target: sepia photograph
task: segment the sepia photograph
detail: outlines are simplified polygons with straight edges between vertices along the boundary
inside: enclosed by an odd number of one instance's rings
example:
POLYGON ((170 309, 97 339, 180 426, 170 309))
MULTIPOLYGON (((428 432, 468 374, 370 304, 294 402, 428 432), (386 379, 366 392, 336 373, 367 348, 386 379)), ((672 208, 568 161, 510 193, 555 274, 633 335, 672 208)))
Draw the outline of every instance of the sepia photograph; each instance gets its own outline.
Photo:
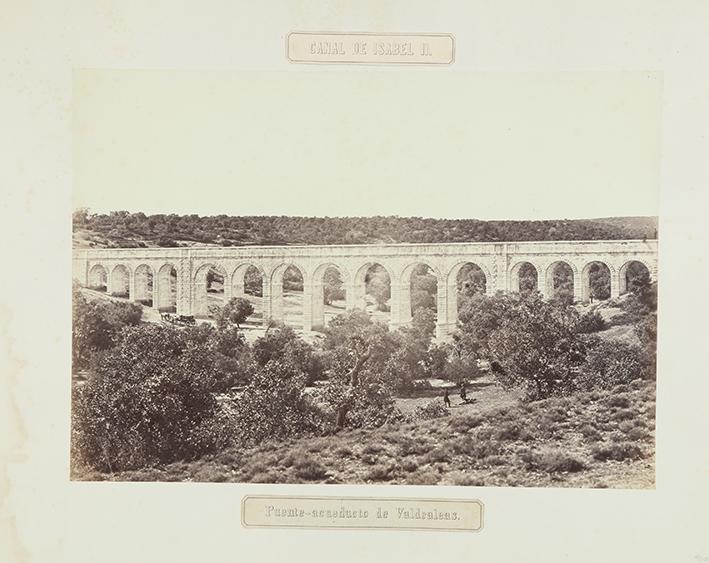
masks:
POLYGON ((0 287, 0 561, 93 563, 254 561, 392 563, 543 561, 547 563, 649 562, 709 563, 709 463, 705 325, 709 304, 700 291, 706 272, 709 99, 707 3, 627 0, 522 2, 421 1, 302 2, 287 0, 183 3, 74 1, 70 3, 10 2, 0 19, 3 126, 0 206, 4 268, 0 287))
POLYGON ((71 480, 222 482, 285 484, 359 484, 650 489, 655 487, 655 396, 657 339, 659 82, 654 74, 449 74, 433 83, 421 72, 186 73, 122 71, 75 72, 75 191, 72 224, 72 341, 71 480))

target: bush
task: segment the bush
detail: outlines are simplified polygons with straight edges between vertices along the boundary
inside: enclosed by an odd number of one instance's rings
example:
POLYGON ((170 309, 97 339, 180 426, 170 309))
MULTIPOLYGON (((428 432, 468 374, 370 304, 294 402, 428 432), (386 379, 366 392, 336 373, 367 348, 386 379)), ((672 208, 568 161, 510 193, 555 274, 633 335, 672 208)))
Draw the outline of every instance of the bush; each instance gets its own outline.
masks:
POLYGON ((609 342, 597 339, 590 342, 585 363, 582 368, 582 374, 579 380, 580 386, 587 389, 595 388, 611 389, 618 385, 629 383, 640 376, 642 372, 640 360, 641 356, 641 350, 639 346, 618 341, 609 342))
POLYGON ((214 344, 198 345, 187 341, 186 333, 174 328, 155 325, 126 328, 118 345, 100 358, 84 385, 74 390, 72 416, 72 460, 105 471, 133 469, 181 459, 190 459, 213 450, 217 446, 218 434, 214 432, 213 424, 219 412, 212 390, 217 378, 214 344))
POLYGON ((596 311, 592 312, 586 313, 580 317, 577 327, 578 332, 587 334, 601 331, 606 329, 607 327, 606 323, 601 315, 596 311))
POLYGON ((319 434, 324 431, 325 425, 323 415, 305 392, 306 376, 299 367, 287 359, 275 360, 270 361, 255 374, 252 380, 242 394, 234 404, 235 411, 234 424, 239 430, 239 441, 243 444, 255 444, 266 438, 276 438, 280 439, 308 434, 319 434))
POLYGON ((544 301, 538 293, 525 297, 512 294, 497 299, 505 304, 504 313, 497 326, 490 334, 487 344, 492 360, 499 362, 503 372, 492 371, 504 387, 516 387, 522 389, 529 400, 542 399, 552 395, 568 393, 574 389, 579 367, 584 359, 584 345, 576 332, 577 314, 573 308, 544 301))
POLYGON ((544 471, 550 473, 573 472, 578 472, 586 469, 586 464, 581 460, 564 452, 553 450, 546 450, 541 452, 526 453, 523 457, 529 468, 544 471))
POLYGON ((266 366, 272 360, 285 359, 297 369, 306 375, 306 385, 310 385, 315 381, 324 378, 324 368, 322 358, 311 345, 299 337, 291 327, 282 325, 273 330, 269 330, 266 335, 257 339, 253 346, 253 353, 255 361, 261 366, 266 366))
POLYGON ((594 458, 600 461, 605 461, 609 460, 622 461, 628 459, 633 460, 643 458, 643 453, 641 448, 635 444, 628 442, 615 442, 617 443, 600 445, 593 448, 591 452, 594 458))
POLYGON ((411 421, 429 420, 449 416, 450 413, 441 400, 435 399, 437 400, 432 400, 422 405, 418 405, 409 417, 411 421))
POLYGON ((114 346, 118 339, 121 331, 124 327, 137 325, 142 317, 142 307, 134 303, 128 303, 108 301, 87 301, 76 286, 73 293, 72 346, 72 370, 86 369, 96 352, 106 350, 114 346))
POLYGON ((308 458, 296 461, 293 465, 296 477, 308 481, 318 481, 327 477, 327 472, 324 466, 317 461, 311 458, 308 458))

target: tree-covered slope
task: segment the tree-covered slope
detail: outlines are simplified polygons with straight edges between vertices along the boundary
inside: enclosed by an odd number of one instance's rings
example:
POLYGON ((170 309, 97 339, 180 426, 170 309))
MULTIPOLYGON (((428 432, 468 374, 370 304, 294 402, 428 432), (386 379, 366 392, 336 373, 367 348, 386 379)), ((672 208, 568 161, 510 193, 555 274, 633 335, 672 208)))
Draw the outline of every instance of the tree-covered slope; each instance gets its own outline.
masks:
POLYGON ((209 216, 165 214, 147 215, 141 212, 116 211, 109 214, 91 214, 85 210, 79 210, 73 215, 74 245, 80 247, 178 246, 200 244, 231 246, 242 245, 295 245, 379 243, 489 242, 498 241, 557 240, 649 239, 657 237, 657 217, 632 217, 573 220, 511 221, 485 221, 473 219, 440 219, 390 216, 333 218, 325 217, 259 216, 209 216))

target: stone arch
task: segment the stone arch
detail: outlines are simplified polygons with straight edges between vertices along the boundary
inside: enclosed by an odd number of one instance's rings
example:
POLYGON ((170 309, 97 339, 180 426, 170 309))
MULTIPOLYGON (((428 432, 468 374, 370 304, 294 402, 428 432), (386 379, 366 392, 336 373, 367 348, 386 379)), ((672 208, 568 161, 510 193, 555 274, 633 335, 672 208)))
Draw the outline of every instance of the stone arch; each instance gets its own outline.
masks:
POLYGON ((490 271, 486 264, 472 261, 461 261, 456 264, 449 270, 446 281, 447 289, 447 298, 448 322, 455 324, 458 320, 460 304, 459 302, 462 290, 462 285, 461 274, 469 267, 468 271, 479 271, 482 275, 483 281, 481 287, 477 290, 473 290, 474 293, 487 294, 491 294, 493 290, 493 285, 490 271))
POLYGON ((438 297, 442 283, 440 271, 437 267, 424 260, 420 260, 409 264, 402 270, 399 289, 401 314, 401 321, 405 323, 409 322, 415 311, 417 303, 426 308, 431 308, 436 314, 438 309, 438 297), (425 276, 432 276, 434 279, 435 287, 426 287, 429 283, 425 276), (414 284, 418 282, 423 282, 415 289, 414 284), (430 289, 434 290, 434 296, 430 296, 430 289))
POLYGON ((135 268, 134 273, 134 299, 149 306, 153 305, 155 293, 155 280, 152 267, 148 264, 142 263, 135 268))
POLYGON ((548 265, 545 271, 545 296, 549 298, 561 297, 567 299, 572 302, 578 289, 578 284, 577 280, 578 274, 578 270, 574 264, 562 259, 555 261, 548 265))
POLYGON ((509 275, 509 291, 514 292, 525 293, 531 291, 540 290, 540 282, 542 278, 540 274, 540 268, 535 264, 529 261, 520 260, 511 267, 509 275), (522 274, 522 279, 527 278, 526 271, 534 274, 533 284, 529 276, 530 282, 524 287, 520 287, 521 278, 519 274, 522 274))
POLYGON ((580 278, 581 288, 581 300, 585 302, 594 299, 603 300, 608 299, 613 295, 614 272, 612 266, 602 260, 592 260, 585 264, 582 270, 580 278))
POLYGON ((217 262, 207 262, 202 264, 197 268, 193 277, 192 290, 193 315, 205 317, 211 316, 210 311, 210 307, 215 306, 223 306, 225 303, 225 290, 224 286, 227 280, 226 271, 223 265, 217 262))
MULTIPOLYGON (((396 279, 391 268, 382 262, 372 261, 361 265, 357 270, 354 277, 354 306, 362 310, 367 311, 369 306, 375 316, 381 317, 380 313, 391 312, 392 301, 394 296, 393 286, 393 280, 396 279), (389 279, 385 282, 381 282, 386 286, 382 288, 377 281, 376 288, 372 287, 372 276, 377 275, 377 278, 382 278, 374 272, 382 272, 386 274, 389 279), (370 284, 369 291, 377 291, 378 297, 374 297, 375 301, 373 305, 367 303, 368 287, 370 284)), ((389 318, 392 318, 390 313, 389 318)))
POLYGON ((347 289, 350 284, 349 271, 343 266, 330 262, 326 262, 317 266, 312 275, 312 327, 316 330, 322 329, 327 325, 326 317, 344 313, 347 307, 346 303, 352 297, 347 295, 347 289), (333 271, 337 273, 337 278, 332 275, 333 271))
POLYGON ((264 287, 268 276, 263 268, 253 262, 244 262, 236 267, 231 276, 232 292, 233 296, 241 296, 250 295, 263 297, 264 292, 264 287), (251 285, 246 278, 247 274, 251 275, 253 273, 257 273, 260 278, 261 283, 261 287, 257 288, 251 285))
POLYGON ((636 275, 647 275, 648 279, 652 282, 652 271, 649 264, 645 260, 634 258, 625 262, 619 269, 619 274, 620 294, 624 294, 631 290, 631 288, 627 286, 632 282, 631 276, 636 275))
POLYGON ((270 311, 270 318, 294 326, 301 324, 304 329, 309 330, 310 326, 306 321, 305 302, 305 289, 308 281, 305 268, 294 262, 290 261, 278 264, 272 271, 270 278, 270 296, 271 300, 270 311), (301 282, 303 289, 299 288, 301 282))
POLYGON ((240 297, 248 300, 253 307, 254 311, 252 315, 246 320, 246 323, 253 324, 262 324, 265 319, 265 299, 268 294, 267 287, 267 276, 265 270, 260 266, 253 262, 245 262, 238 265, 231 274, 231 295, 235 297, 240 297))
POLYGON ((108 290, 109 281, 107 268, 100 264, 94 264, 89 271, 88 280, 88 287, 98 291, 107 292, 108 290))
POLYGON ((111 269, 110 282, 110 294, 114 296, 125 297, 130 297, 130 279, 131 273, 129 268, 124 264, 117 264, 111 269))
POLYGON ((157 277, 157 281, 153 280, 154 303, 156 299, 158 308, 160 311, 175 312, 177 308, 177 278, 178 280, 177 268, 171 263, 164 263, 158 270, 157 277))

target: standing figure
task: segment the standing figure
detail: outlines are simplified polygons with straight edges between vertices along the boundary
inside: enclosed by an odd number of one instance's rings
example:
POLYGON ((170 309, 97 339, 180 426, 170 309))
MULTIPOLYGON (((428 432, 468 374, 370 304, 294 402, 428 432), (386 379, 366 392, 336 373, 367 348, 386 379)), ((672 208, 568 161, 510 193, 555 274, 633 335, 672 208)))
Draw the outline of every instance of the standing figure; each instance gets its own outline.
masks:
POLYGON ((463 402, 466 403, 468 402, 466 390, 465 385, 465 383, 461 383, 460 396, 463 402))
POLYGON ((444 403, 448 409, 449 407, 450 409, 451 403, 450 401, 448 389, 445 389, 444 394, 444 403))

